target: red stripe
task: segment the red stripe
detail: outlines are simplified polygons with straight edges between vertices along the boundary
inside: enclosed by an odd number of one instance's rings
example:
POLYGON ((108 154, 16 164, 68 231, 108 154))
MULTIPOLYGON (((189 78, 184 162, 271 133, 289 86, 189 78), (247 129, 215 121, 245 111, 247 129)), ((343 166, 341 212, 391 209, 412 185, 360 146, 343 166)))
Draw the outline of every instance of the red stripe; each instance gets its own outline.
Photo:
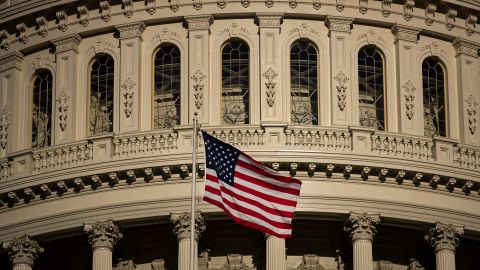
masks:
POLYGON ((253 184, 254 184, 273 190, 280 192, 298 196, 300 192, 300 190, 292 188, 287 187, 283 187, 272 184, 269 183, 261 179, 255 178, 253 177, 236 170, 234 175, 240 178, 253 184))
POLYGON ((238 159, 237 164, 239 164, 243 167, 247 167, 253 171, 268 177, 273 178, 279 181, 286 183, 295 183, 300 185, 303 183, 299 180, 291 177, 279 175, 280 174, 275 174, 268 172, 273 169, 271 169, 260 163, 242 152, 242 153, 251 163, 248 163, 240 159, 238 159), (251 164, 252 163, 259 165, 262 168, 259 168, 251 164))

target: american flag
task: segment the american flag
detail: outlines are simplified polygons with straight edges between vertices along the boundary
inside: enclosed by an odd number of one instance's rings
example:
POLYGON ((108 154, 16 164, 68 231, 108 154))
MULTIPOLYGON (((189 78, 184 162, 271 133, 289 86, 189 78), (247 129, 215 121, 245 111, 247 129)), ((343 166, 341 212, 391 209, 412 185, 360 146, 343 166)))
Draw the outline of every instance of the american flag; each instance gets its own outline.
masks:
POLYGON ((283 238, 291 237, 292 231, 291 223, 301 188, 301 181, 290 177, 282 176, 276 171, 264 166, 236 148, 217 139, 202 131, 205 148, 206 180, 205 189, 203 200, 219 207, 232 217, 235 222, 244 226, 259 230, 268 234, 283 238))

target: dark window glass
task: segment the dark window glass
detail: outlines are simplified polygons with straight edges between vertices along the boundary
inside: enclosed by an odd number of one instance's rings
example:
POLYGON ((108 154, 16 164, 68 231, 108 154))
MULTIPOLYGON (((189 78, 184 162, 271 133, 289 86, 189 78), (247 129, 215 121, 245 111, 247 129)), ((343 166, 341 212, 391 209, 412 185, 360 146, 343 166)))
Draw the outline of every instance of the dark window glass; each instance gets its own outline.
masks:
POLYGON ((380 130, 385 130, 385 123, 384 76, 384 62, 383 57, 379 49, 373 46, 368 46, 361 48, 358 54, 358 70, 359 92, 360 126, 371 127, 380 130))
POLYGON ((166 44, 161 46, 155 55, 154 62, 154 128, 168 128, 180 124, 180 51, 174 44, 166 44))
POLYGON ((51 72, 45 69, 41 69, 36 72, 33 87, 33 97, 32 120, 32 148, 39 148, 51 145, 52 102, 53 92, 53 81, 51 72))
POLYGON ((425 136, 439 135, 440 136, 446 136, 446 118, 445 103, 446 105, 445 96, 445 71, 438 58, 434 57, 429 57, 423 61, 422 66, 423 99, 424 117, 424 132, 425 136))
POLYGON ((245 124, 249 123, 249 48, 247 44, 240 40, 229 40, 224 46, 222 50, 222 121, 226 124, 245 124))
POLYGON ((317 51, 314 45, 309 41, 303 40, 299 40, 292 45, 290 53, 291 101, 291 120, 292 124, 301 125, 318 125, 318 91, 317 87, 318 83, 317 55, 317 51))
POLYGON ((106 54, 98 54, 91 65, 90 78, 90 100, 89 133, 92 136, 105 134, 113 132, 113 124, 114 80, 114 61, 112 57, 106 54))

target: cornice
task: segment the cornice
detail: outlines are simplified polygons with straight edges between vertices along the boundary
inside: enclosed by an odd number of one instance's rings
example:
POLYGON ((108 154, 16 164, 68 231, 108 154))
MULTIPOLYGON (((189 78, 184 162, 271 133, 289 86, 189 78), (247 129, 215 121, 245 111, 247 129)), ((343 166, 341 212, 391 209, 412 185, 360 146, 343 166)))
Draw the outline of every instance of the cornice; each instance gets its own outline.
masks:
POLYGON ((330 33, 331 32, 345 32, 350 33, 351 31, 352 25, 354 21, 354 18, 350 17, 331 16, 327 16, 325 20, 325 24, 328 28, 330 33))
POLYGON ((15 68, 19 70, 21 70, 21 64, 24 58, 23 54, 18 51, 14 51, 12 52, 7 54, 0 57, 0 72, 6 71, 15 68))
POLYGON ((394 24, 391 29, 395 37, 395 41, 399 41, 399 40, 403 41, 414 42, 416 43, 418 39, 418 36, 421 31, 421 29, 420 28, 404 25, 398 24, 394 24))
POLYGON ((474 58, 478 58, 478 52, 480 48, 480 44, 466 39, 458 37, 454 39, 452 43, 456 51, 457 56, 462 54, 474 57, 474 58))
POLYGON ((273 12, 260 12, 255 14, 255 20, 259 27, 280 27, 283 21, 283 17, 284 15, 283 13, 273 12))
POLYGON ((185 16, 184 18, 187 24, 188 31, 189 30, 208 30, 213 22, 214 18, 211 14, 207 14, 205 15, 193 15, 185 16))
POLYGON ((78 46, 80 43, 82 39, 80 35, 76 33, 75 33, 54 39, 50 42, 54 45, 56 50, 55 49, 56 54, 66 52, 72 50, 78 53, 78 46))
POLYGON ((119 39, 125 39, 137 37, 141 37, 141 36, 144 31, 146 27, 146 24, 142 21, 137 21, 139 22, 134 22, 117 25, 115 27, 119 33, 119 39))

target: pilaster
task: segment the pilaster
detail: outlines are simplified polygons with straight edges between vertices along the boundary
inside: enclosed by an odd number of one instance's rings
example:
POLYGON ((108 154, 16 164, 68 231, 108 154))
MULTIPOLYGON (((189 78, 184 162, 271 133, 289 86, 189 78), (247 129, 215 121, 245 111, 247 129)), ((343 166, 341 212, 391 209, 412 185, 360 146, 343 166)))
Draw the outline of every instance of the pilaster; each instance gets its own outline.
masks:
POLYGON ((119 115, 120 123, 119 128, 120 132, 125 132, 138 131, 140 128, 141 119, 140 106, 139 101, 140 101, 141 78, 142 48, 142 34, 146 27, 145 23, 142 20, 137 22, 127 23, 115 26, 115 27, 119 33, 121 62, 120 65, 120 106, 119 115))
POLYGON ((478 105, 480 101, 480 93, 473 90, 480 84, 480 69, 474 64, 478 62, 478 51, 480 48, 480 44, 461 38, 457 38, 451 42, 456 51, 456 64, 457 78, 458 100, 459 130, 460 140, 462 143, 480 146, 480 137, 477 130, 478 122, 478 105))
POLYGON ((414 49, 417 45, 418 35, 422 29, 403 25, 395 24, 392 28, 392 32, 395 37, 395 50, 396 78, 397 85, 396 86, 397 99, 400 105, 399 110, 397 114, 400 132, 410 134, 424 136, 423 103, 422 105, 423 96, 422 83, 415 78, 420 77, 415 73, 418 69, 414 68, 415 65, 418 65, 414 49))
POLYGON ((464 227, 458 225, 448 224, 440 222, 436 222, 432 227, 430 227, 424 239, 429 242, 434 249, 436 257, 436 270, 455 270, 455 251, 458 246, 459 242, 459 237, 464 234, 464 227))
POLYGON ((285 239, 274 236, 273 235, 265 234, 266 242, 266 270, 286 270, 286 258, 285 239))
POLYGON ((352 240, 353 250, 353 270, 369 270, 373 269, 373 263, 372 244, 373 238, 376 233, 376 229, 375 226, 379 224, 380 220, 379 214, 359 213, 351 212, 345 224, 344 230, 349 233, 352 240))
POLYGON ((104 221, 84 224, 84 231, 87 235, 89 244, 92 246, 93 254, 92 264, 93 266, 93 270, 112 270, 112 252, 115 245, 123 236, 120 232, 118 227, 114 224, 112 220, 104 221))
POLYGON ((351 84, 350 82, 351 74, 349 48, 349 42, 351 30, 354 19, 349 17, 327 16, 325 23, 329 30, 330 46, 330 54, 331 74, 330 78, 331 84, 332 121, 332 125, 337 125, 344 126, 353 124, 352 115, 352 103, 357 101, 352 101, 351 84))
POLYGON ((283 13, 256 13, 256 20, 259 27, 260 61, 260 87, 261 91, 260 95, 261 101, 261 111, 260 113, 262 122, 275 121, 281 121, 283 112, 282 109, 285 108, 283 98, 284 100, 284 95, 282 94, 281 83, 276 83, 282 81, 281 74, 281 58, 280 37, 281 25, 283 21, 283 13))
POLYGON ((37 241, 33 239, 28 235, 23 236, 14 238, 11 240, 3 243, 3 247, 7 252, 10 258, 12 264, 13 270, 32 270, 35 260, 43 253, 44 249, 40 247, 37 241))
POLYGON ((211 96, 210 85, 210 41, 209 37, 210 33, 210 26, 213 22, 213 16, 208 14, 204 15, 193 15, 184 17, 188 31, 188 45, 189 49, 188 54, 188 74, 189 82, 188 87, 189 91, 189 104, 191 104, 188 113, 188 122, 192 123, 194 112, 198 113, 197 120, 198 118, 199 123, 211 123, 210 100, 210 94, 211 96))
POLYGON ((77 91, 78 73, 78 46, 82 39, 77 33, 69 35, 52 40, 55 50, 56 59, 55 82, 55 96, 54 101, 55 115, 54 124, 55 140, 54 144, 62 144, 74 141, 81 138, 77 135, 76 125, 77 117, 77 109, 75 100, 78 100, 76 96, 79 91, 77 91))
MULTIPOLYGON (((189 270, 190 254, 190 235, 191 231, 190 224, 190 212, 185 212, 181 213, 171 213, 171 221, 174 225, 174 229, 173 231, 177 237, 178 241, 178 270, 189 270)), ((195 260, 198 260, 197 256, 198 252, 198 240, 201 234, 206 228, 204 222, 203 216, 198 212, 195 219, 195 241, 194 245, 195 251, 195 260)), ((193 264, 197 267, 198 263, 196 262, 193 264)))
POLYGON ((16 102, 15 101, 27 99, 26 93, 21 91, 20 82, 20 74, 22 70, 21 66, 24 56, 16 50, 1 57, 0 58, 0 111, 1 115, 0 124, 0 158, 5 156, 9 153, 19 151, 27 147, 29 138, 27 130, 25 130, 27 126, 27 120, 25 116, 25 108, 22 106, 15 106, 16 102))

